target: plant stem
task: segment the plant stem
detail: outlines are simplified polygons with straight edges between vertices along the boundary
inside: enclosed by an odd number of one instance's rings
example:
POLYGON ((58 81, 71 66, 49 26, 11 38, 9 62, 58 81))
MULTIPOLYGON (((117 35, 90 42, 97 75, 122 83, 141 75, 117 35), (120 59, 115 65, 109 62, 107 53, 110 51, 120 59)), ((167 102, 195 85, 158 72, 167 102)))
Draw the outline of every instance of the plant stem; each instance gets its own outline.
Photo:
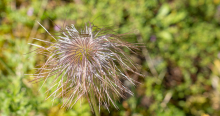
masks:
MULTIPOLYGON (((91 90, 88 92, 91 100, 94 111, 96 116, 100 116, 98 109, 96 100, 94 95, 93 90, 91 90)), ((83 80, 87 79, 86 78, 86 73, 87 69, 86 71, 87 63, 86 61, 83 68, 83 80)), ((85 83, 84 82, 84 84, 85 84, 85 83)))
POLYGON ((90 91, 92 92, 89 92, 91 100, 95 114, 96 116, 100 116, 97 105, 97 102, 96 102, 94 94, 92 90, 90 91))

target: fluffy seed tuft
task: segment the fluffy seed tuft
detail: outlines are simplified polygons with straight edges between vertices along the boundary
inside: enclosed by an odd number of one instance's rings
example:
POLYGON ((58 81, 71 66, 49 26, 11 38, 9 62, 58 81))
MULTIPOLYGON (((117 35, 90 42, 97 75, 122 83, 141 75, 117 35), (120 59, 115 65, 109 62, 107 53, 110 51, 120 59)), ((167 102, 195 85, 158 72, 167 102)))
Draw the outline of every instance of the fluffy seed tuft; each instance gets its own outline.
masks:
POLYGON ((45 47, 33 44, 30 44, 40 48, 36 50, 38 54, 43 54, 47 56, 47 60, 44 65, 39 68, 36 74, 34 74, 35 79, 33 81, 37 82, 42 80, 47 81, 48 77, 54 78, 51 88, 47 91, 53 90, 51 89, 56 88, 56 89, 49 97, 53 96, 55 98, 59 97, 68 98, 68 99, 63 101, 63 106, 71 107, 83 96, 85 96, 91 105, 91 98, 93 97, 99 102, 99 106, 104 105, 107 109, 111 102, 117 109, 117 107, 114 101, 116 97, 125 97, 123 93, 133 94, 129 89, 124 86, 120 79, 123 78, 129 81, 134 84, 134 80, 130 78, 127 71, 129 71, 141 75, 131 68, 130 66, 134 67, 134 66, 129 58, 122 49, 124 47, 128 48, 129 50, 137 48, 133 45, 125 42, 120 41, 120 36, 112 34, 105 34, 103 30, 98 28, 90 23, 86 24, 84 29, 80 32, 73 26, 75 25, 67 26, 62 32, 62 36, 56 37, 56 38, 51 34, 39 23, 47 32, 51 36, 55 39, 55 42, 51 42, 39 39, 35 39, 49 44, 49 47, 45 47))

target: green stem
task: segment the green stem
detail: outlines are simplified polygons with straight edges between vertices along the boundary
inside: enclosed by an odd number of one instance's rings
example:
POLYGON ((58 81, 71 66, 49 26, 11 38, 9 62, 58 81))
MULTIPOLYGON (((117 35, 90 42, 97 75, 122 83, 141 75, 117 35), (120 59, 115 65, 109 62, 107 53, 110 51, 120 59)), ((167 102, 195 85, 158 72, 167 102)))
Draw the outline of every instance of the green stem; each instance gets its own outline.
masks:
MULTIPOLYGON (((92 106, 94 110, 96 116, 100 116, 98 109, 97 104, 94 93, 93 94, 93 90, 91 90, 88 92, 91 99, 92 106)), ((87 62, 85 62, 83 69, 83 80, 87 79, 86 78, 86 72, 87 62)), ((84 84, 85 84, 85 83, 84 82, 84 84)), ((86 87, 85 86, 85 88, 86 88, 86 87)))
POLYGON ((96 116, 100 116, 100 114, 98 110, 97 104, 93 91, 91 89, 91 92, 89 92, 91 100, 95 114, 96 116))

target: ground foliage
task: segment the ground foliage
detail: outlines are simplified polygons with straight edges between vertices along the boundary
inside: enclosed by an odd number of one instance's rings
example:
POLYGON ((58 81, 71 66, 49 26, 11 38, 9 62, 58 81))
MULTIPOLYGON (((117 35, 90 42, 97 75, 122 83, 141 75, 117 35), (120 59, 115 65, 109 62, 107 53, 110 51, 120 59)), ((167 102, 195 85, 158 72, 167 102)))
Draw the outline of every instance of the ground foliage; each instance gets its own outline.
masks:
POLYGON ((122 0, 44 0, 1 0, 0 3, 0 116, 48 115, 50 116, 57 115, 61 116, 76 115, 93 115, 87 101, 83 100, 75 105, 70 109, 66 108, 60 109, 61 103, 60 99, 52 99, 44 100, 49 95, 44 93, 50 87, 50 83, 47 83, 40 89, 42 82, 34 84, 30 83, 31 77, 24 75, 34 73, 34 67, 44 62, 45 58, 34 53, 26 54, 34 49, 27 43, 34 43, 42 45, 44 44, 31 38, 39 38, 51 41, 53 40, 36 21, 38 21, 43 25, 52 33, 56 35, 59 29, 56 25, 61 27, 66 24, 74 24, 79 26, 88 21, 93 21, 94 25, 109 27, 113 29, 118 33, 130 33, 124 40, 134 43, 142 43, 147 47, 143 47, 136 54, 130 53, 130 57, 138 64, 139 73, 146 75, 144 78, 134 74, 130 76, 142 83, 134 87, 129 83, 124 80, 124 84, 134 92, 135 96, 129 96, 125 99, 120 99, 117 104, 121 110, 117 110, 113 107, 110 108, 110 114, 105 108, 101 109, 101 115, 144 116, 148 115, 169 116, 209 115, 216 116, 220 115, 220 88, 219 84, 220 68, 220 39, 220 5, 219 7, 220 0, 122 0))

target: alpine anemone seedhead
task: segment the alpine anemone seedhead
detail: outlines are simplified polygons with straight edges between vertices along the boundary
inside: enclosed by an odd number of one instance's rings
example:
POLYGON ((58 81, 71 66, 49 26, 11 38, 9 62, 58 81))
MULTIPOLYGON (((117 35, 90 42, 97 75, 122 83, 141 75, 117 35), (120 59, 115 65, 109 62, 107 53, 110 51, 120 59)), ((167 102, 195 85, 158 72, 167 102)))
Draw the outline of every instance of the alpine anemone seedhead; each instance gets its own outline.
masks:
POLYGON ((123 93, 134 94, 127 88, 126 88, 120 80, 123 78, 129 81, 133 84, 134 80, 128 76, 127 71, 135 73, 141 75, 134 70, 135 68, 128 56, 123 52, 122 48, 125 47, 129 49, 129 50, 137 48, 133 45, 125 42, 120 41, 120 36, 112 34, 105 34, 106 30, 98 28, 90 23, 86 24, 84 29, 79 32, 73 25, 67 27, 61 31, 62 35, 58 37, 55 37, 51 34, 39 23, 47 32, 49 35, 55 39, 55 42, 51 42, 39 39, 33 38, 35 39, 49 44, 48 48, 34 44, 30 44, 33 45, 38 46, 37 53, 46 55, 47 59, 44 65, 42 65, 34 76, 35 77, 34 81, 39 81, 44 80, 45 83, 49 77, 55 79, 51 83, 51 88, 47 91, 50 91, 54 88, 56 88, 48 98, 52 96, 55 98, 59 97, 68 98, 68 99, 63 100, 63 106, 72 107, 81 97, 85 96, 91 105, 92 100, 90 99, 93 98, 98 101, 99 107, 103 105, 108 109, 109 104, 113 104, 117 109, 117 107, 114 101, 116 97, 125 97, 123 93))

